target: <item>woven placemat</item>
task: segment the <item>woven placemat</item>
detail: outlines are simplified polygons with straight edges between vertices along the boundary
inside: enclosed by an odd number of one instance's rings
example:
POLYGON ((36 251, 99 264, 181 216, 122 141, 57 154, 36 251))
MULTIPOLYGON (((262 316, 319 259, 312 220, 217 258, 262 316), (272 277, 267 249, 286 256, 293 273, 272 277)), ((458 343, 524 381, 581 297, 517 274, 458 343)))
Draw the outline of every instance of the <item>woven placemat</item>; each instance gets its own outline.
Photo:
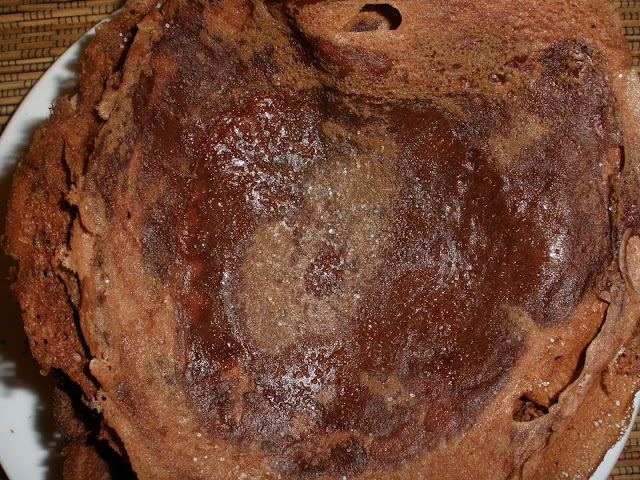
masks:
MULTIPOLYGON (((89 29, 115 11, 123 0, 50 1, 40 0, 0 0, 0 133, 22 99, 46 69, 72 44, 89 29)), ((612 0, 621 15, 625 35, 629 43, 632 54, 632 67, 640 73, 640 0, 612 0)), ((611 480, 640 480, 640 420, 636 420, 633 430, 623 452, 610 477, 611 480)))
POLYGON ((0 0, 0 132, 24 96, 47 68, 72 44, 89 29, 120 7, 121 0, 101 0, 45 2, 41 0, 0 0))

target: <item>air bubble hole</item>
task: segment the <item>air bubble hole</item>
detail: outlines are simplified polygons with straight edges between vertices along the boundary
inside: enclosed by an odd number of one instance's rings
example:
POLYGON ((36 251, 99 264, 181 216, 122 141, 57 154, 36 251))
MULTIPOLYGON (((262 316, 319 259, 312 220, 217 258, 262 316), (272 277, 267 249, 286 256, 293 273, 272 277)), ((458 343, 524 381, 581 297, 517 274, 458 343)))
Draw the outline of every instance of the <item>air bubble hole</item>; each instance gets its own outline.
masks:
POLYGON ((402 21, 402 17, 398 9, 389 4, 366 4, 352 20, 348 22, 344 30, 355 32, 367 32, 385 30, 396 30, 400 25, 402 21))

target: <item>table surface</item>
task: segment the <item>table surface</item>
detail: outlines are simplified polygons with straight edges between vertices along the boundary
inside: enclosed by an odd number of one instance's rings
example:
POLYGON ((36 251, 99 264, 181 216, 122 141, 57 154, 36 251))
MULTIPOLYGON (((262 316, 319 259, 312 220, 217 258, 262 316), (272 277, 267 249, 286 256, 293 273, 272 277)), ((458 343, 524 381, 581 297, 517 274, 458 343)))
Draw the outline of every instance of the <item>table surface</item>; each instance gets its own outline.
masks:
MULTIPOLYGON (((75 1, 53 0, 0 0, 0 134, 23 98, 46 69, 72 44, 90 28, 116 10, 122 4, 121 0, 85 0, 75 1)), ((621 16, 625 36, 629 42, 632 55, 632 67, 640 73, 640 0, 611 0, 621 16)), ((626 445, 609 479, 618 480, 640 480, 640 419, 637 419, 626 445)), ((0 465, 0 480, 6 478, 0 465)), ((4 212, 5 205, 0 205, 4 212)))

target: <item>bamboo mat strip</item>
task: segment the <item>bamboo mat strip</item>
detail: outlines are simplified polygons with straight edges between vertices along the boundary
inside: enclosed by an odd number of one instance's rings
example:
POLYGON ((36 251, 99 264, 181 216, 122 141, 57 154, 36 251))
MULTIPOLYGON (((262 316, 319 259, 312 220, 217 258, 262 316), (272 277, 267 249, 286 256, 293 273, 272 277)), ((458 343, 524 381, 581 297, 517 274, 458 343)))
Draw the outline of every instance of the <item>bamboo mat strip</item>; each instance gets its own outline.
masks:
POLYGON ((58 22, 59 23, 48 23, 37 25, 32 25, 20 27, 17 26, 10 28, 7 23, 3 28, 3 35, 12 35, 16 38, 21 38, 23 34, 38 33, 44 33, 54 31, 70 34, 77 33, 83 33, 93 25, 89 22, 62 23, 58 22))
MULTIPOLYGON (((74 42, 90 28, 116 10, 120 5, 122 0, 2 0, 0 7, 0 133, 24 96, 45 70, 74 42)), ((640 0, 612 0, 613 5, 618 9, 621 17, 625 36, 629 42, 633 67, 640 72, 640 0)), ((637 420, 626 446, 608 480, 640 480, 640 420, 637 420)))

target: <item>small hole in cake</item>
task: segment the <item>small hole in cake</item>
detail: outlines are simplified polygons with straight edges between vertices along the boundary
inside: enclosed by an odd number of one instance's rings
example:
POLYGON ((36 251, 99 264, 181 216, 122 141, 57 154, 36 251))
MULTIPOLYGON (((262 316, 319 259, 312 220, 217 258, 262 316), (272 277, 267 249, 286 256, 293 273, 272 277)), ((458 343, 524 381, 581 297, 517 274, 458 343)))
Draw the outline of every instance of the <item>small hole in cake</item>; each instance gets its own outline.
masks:
POLYGON ((352 20, 345 26, 344 30, 355 32, 366 32, 382 30, 396 30, 400 25, 402 21, 402 17, 398 9, 388 4, 366 4, 352 20))
POLYGON ((625 167, 625 160, 626 162, 625 151, 624 146, 620 146, 619 149, 619 155, 620 159, 619 164, 619 172, 623 171, 625 167))
POLYGON ((505 84, 507 80, 506 76, 501 74, 495 73, 491 73, 488 78, 490 83, 495 86, 499 86, 505 84))
POLYGON ((528 55, 524 54, 520 55, 517 55, 512 58, 508 61, 505 64, 506 67, 516 69, 521 68, 525 64, 528 59, 528 55))
POLYGON ((520 422, 528 422, 544 416, 548 413, 548 408, 531 400, 524 395, 518 400, 513 417, 514 420, 520 422))

